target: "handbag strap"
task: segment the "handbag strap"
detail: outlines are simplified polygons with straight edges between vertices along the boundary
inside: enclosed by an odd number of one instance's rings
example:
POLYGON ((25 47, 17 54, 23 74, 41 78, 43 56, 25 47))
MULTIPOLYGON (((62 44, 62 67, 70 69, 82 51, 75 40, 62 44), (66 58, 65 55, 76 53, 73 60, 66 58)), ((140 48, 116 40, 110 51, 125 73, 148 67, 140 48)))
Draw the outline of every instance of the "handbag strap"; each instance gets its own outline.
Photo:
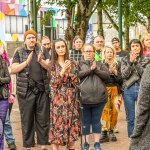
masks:
POLYGON ((82 82, 81 81, 80 85, 81 87, 86 80, 87 80, 88 76, 86 76, 82 82))

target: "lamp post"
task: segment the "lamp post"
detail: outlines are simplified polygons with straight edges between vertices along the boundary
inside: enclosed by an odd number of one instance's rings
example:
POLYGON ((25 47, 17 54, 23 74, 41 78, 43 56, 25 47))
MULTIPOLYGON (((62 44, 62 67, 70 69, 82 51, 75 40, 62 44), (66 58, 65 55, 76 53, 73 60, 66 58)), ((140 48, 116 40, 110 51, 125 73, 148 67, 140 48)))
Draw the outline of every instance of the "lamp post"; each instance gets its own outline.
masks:
POLYGON ((34 22, 34 29, 37 33, 37 13, 36 0, 33 0, 33 14, 34 20, 33 18, 34 22))
POLYGON ((122 38, 122 0, 118 0, 118 14, 119 18, 118 23, 119 21, 119 34, 120 44, 121 50, 123 46, 121 45, 123 45, 122 38))

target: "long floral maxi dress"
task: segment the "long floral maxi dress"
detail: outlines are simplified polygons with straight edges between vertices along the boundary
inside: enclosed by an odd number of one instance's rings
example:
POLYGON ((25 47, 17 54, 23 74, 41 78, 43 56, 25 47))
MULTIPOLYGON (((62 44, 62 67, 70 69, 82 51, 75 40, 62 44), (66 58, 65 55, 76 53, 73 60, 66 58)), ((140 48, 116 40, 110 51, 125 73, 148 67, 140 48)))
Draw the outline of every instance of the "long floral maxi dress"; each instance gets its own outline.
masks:
POLYGON ((51 94, 52 100, 51 98, 50 109, 50 135, 49 140, 50 138, 50 143, 55 144, 64 145, 68 145, 70 141, 71 142, 78 140, 80 133, 80 128, 79 111, 79 107, 78 102, 76 98, 76 90, 79 80, 77 77, 77 66, 73 63, 72 66, 69 72, 62 77, 60 76, 61 66, 56 64, 52 67, 51 76, 51 87, 52 89, 51 94))

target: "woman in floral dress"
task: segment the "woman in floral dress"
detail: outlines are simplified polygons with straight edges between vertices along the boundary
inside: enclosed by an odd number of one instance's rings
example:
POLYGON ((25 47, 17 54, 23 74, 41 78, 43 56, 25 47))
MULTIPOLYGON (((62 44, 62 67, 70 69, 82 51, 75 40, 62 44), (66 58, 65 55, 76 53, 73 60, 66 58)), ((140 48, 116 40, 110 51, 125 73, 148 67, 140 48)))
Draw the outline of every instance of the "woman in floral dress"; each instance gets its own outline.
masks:
POLYGON ((64 146, 64 144, 68 146, 70 150, 74 150, 75 146, 75 141, 79 139, 78 138, 80 133, 80 128, 79 113, 78 102, 76 98, 77 86, 78 82, 79 84, 79 79, 77 78, 77 74, 78 70, 77 66, 73 61, 69 60, 68 59, 68 51, 67 46, 64 40, 60 39, 59 39, 55 41, 54 41, 52 49, 51 68, 51 95, 52 99, 50 105, 50 142, 52 145, 53 150, 58 150, 60 145, 64 146))

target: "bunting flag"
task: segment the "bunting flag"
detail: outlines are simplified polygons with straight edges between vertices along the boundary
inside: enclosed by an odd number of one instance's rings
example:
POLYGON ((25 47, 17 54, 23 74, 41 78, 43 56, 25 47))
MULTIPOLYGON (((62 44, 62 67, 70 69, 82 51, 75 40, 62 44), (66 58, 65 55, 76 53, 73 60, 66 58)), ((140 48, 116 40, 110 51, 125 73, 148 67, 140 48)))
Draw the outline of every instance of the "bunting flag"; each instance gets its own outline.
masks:
POLYGON ((12 41, 18 41, 18 34, 12 34, 12 41))

